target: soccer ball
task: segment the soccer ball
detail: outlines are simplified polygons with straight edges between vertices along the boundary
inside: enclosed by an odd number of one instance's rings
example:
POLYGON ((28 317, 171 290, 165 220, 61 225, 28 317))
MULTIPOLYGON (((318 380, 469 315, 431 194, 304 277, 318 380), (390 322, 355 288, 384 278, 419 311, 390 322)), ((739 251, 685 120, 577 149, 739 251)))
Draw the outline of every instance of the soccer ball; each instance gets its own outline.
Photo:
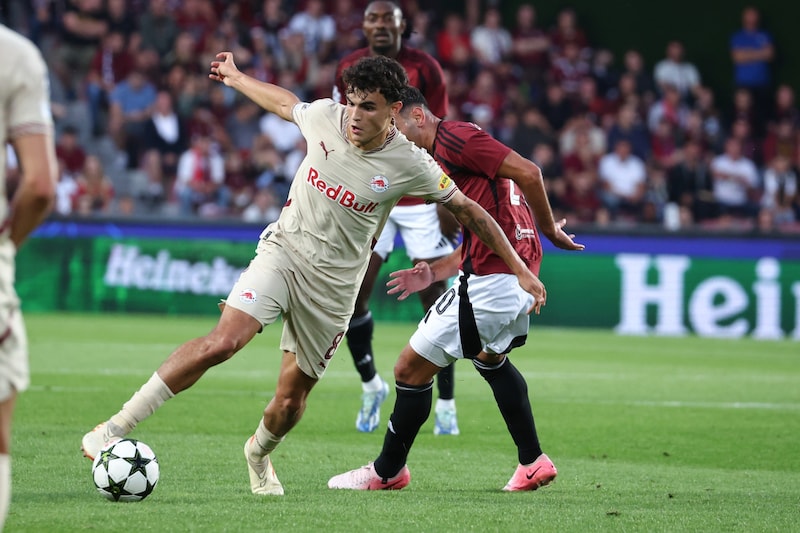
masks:
POLYGON ((94 461, 92 467, 93 481, 98 491, 109 500, 129 502, 143 500, 153 491, 159 479, 159 465, 155 454, 147 444, 133 439, 123 439, 112 442, 101 449, 94 461))

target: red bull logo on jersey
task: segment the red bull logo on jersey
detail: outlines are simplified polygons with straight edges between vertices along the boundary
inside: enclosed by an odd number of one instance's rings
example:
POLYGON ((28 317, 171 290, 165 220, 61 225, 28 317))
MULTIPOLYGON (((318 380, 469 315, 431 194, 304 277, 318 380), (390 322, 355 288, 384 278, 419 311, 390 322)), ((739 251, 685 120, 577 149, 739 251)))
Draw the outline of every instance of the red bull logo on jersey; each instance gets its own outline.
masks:
POLYGON ((319 172, 311 166, 307 178, 307 183, 329 199, 337 203, 343 207, 361 213, 372 213, 379 204, 379 202, 370 202, 366 204, 362 202, 357 201, 357 196, 351 191, 343 187, 341 184, 337 186, 332 185, 319 178, 319 172))
POLYGON ((257 300, 257 292, 253 289, 248 288, 242 290, 239 294, 239 299, 242 303, 249 304, 254 304, 257 300))
POLYGON ((379 193, 386 191, 389 187, 389 180, 384 176, 378 175, 371 178, 370 186, 372 190, 379 193))

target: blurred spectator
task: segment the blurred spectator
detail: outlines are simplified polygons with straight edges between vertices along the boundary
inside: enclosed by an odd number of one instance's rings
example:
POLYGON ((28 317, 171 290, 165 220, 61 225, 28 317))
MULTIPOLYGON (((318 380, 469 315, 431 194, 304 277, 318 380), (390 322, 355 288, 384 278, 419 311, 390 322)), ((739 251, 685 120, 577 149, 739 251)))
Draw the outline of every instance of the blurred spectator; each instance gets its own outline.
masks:
POLYGON ((141 46, 141 38, 138 32, 137 18, 133 15, 132 11, 128 9, 128 0, 106 0, 108 32, 117 32, 121 34, 126 45, 130 44, 129 51, 134 52, 138 50, 141 46))
POLYGON ((167 0, 149 0, 146 11, 140 15, 138 20, 142 49, 155 51, 158 57, 165 57, 173 48, 179 30, 174 18, 168 10, 168 4, 167 0))
POLYGON ((515 23, 512 30, 512 59, 515 66, 521 70, 520 78, 531 86, 530 96, 536 100, 540 99, 543 91, 545 75, 549 68, 549 50, 551 45, 549 36, 536 25, 536 11, 533 5, 528 2, 520 5, 517 11, 515 23))
POLYGON ((471 46, 469 31, 465 27, 464 19, 457 13, 451 13, 447 14, 444 20, 443 28, 437 33, 436 42, 438 54, 438 58, 443 68, 447 69, 464 70, 469 71, 473 52, 471 46))
POLYGON ((624 139, 618 139, 615 145, 613 151, 603 156, 600 160, 598 172, 600 181, 602 202, 614 219, 622 216, 628 218, 638 219, 641 214, 647 178, 646 168, 644 162, 633 154, 630 143, 624 139))
POLYGON ((534 148, 543 144, 552 145, 555 141, 551 128, 544 116, 536 107, 530 106, 523 111, 519 120, 511 134, 508 144, 513 149, 521 154, 530 154, 534 152, 534 148))
POLYGON ((772 36, 760 28, 760 12, 756 7, 748 6, 742 10, 742 28, 733 34, 730 40, 731 57, 734 64, 734 81, 737 87, 749 89, 753 93, 756 106, 761 112, 767 112, 772 83, 770 67, 775 55, 772 36))
POLYGON ((761 166, 763 159, 761 153, 762 143, 757 141, 752 135, 749 123, 743 119, 737 119, 732 125, 729 137, 737 139, 740 142, 742 155, 754 162, 757 166, 761 166))
POLYGON ((301 33, 304 37, 305 53, 309 56, 315 58, 321 63, 332 59, 332 53, 336 36, 336 24, 333 17, 325 13, 325 7, 322 0, 306 0, 305 9, 294 14, 290 19, 286 28, 289 33, 301 33))
POLYGON ((774 222, 777 226, 791 224, 796 221, 793 205, 798 192, 798 180, 797 175, 791 167, 789 159, 783 156, 775 156, 770 162, 764 174, 764 193, 761 199, 762 208, 771 210, 774 222))
POLYGON ((281 41, 279 35, 280 30, 285 26, 289 18, 287 13, 284 9, 282 0, 263 0, 261 3, 261 9, 256 15, 254 19, 254 25, 252 32, 258 33, 269 51, 278 57, 282 56, 281 41))
POLYGON ((711 172, 707 163, 703 158, 703 149, 700 143, 695 141, 689 141, 683 147, 681 160, 667 172, 667 183, 668 201, 691 213, 691 221, 699 223, 713 218, 715 214, 711 172))
POLYGON ((92 132, 96 136, 101 135, 104 131, 103 111, 107 109, 109 96, 118 84, 127 78, 130 73, 135 67, 135 57, 129 53, 126 45, 127 41, 123 33, 115 29, 106 34, 91 63, 86 82, 86 91, 89 107, 92 132))
POLYGON ((162 89, 157 95, 153 111, 145 124, 143 139, 143 150, 156 150, 159 154, 163 167, 170 176, 176 172, 178 159, 183 152, 187 149, 189 142, 187 129, 184 123, 174 110, 171 93, 162 89))
POLYGON ((636 92, 643 100, 642 104, 649 107, 655 100, 656 96, 655 83, 652 77, 647 70, 641 53, 635 49, 629 49, 624 56, 623 74, 630 74, 633 78, 635 82, 636 92))
MULTIPOLYGON (((62 216, 67 216, 73 213, 75 203, 75 199, 78 192, 78 185, 75 179, 76 174, 67 170, 62 159, 58 158, 59 170, 59 174, 58 181, 56 185, 56 196, 54 209, 56 213, 62 216)), ((13 154, 13 150, 10 152, 13 154)))
POLYGON ((689 109, 681 99, 680 94, 675 86, 666 85, 664 88, 662 97, 651 106, 647 117, 648 128, 652 134, 658 129, 659 125, 662 121, 667 121, 674 129, 680 129, 684 127, 689 113, 689 109))
POLYGON ((697 98, 693 107, 701 114, 704 132, 710 148, 715 151, 722 151, 723 133, 722 118, 719 111, 716 106, 714 93, 710 88, 703 86, 698 91, 697 98))
POLYGON ((78 173, 83 170, 86 158, 86 154, 79 142, 77 131, 72 125, 68 125, 62 131, 57 140, 55 149, 57 158, 62 162, 64 172, 73 175, 78 173))
POLYGON ((624 107, 631 107, 635 112, 637 119, 646 124, 647 116, 649 109, 645 102, 644 98, 638 93, 635 76, 630 73, 624 73, 620 75, 615 93, 615 98, 611 105, 617 109, 624 107))
POLYGON ((108 124, 109 133, 115 141, 117 146, 126 153, 128 169, 137 167, 139 154, 141 149, 146 127, 155 104, 157 95, 155 87, 147 80, 142 72, 138 70, 132 70, 126 79, 118 84, 110 94, 110 108, 108 124))
POLYGON ((485 68, 495 68, 509 57, 512 50, 512 40, 510 32, 502 25, 502 18, 499 9, 490 6, 485 12, 483 23, 472 29, 470 43, 479 64, 485 68))
POLYGON ((425 52, 431 55, 437 55, 436 44, 436 29, 433 23, 433 18, 431 13, 423 10, 418 10, 411 18, 411 30, 410 35, 403 40, 411 47, 425 52))
POLYGON ((652 162, 657 168, 664 169, 668 169, 674 166, 680 159, 680 152, 674 127, 669 120, 662 118, 651 137, 652 157, 652 162))
POLYGON ((260 133, 261 108, 250 100, 239 100, 235 105, 233 111, 229 116, 225 124, 225 128, 231 143, 231 148, 240 152, 249 152, 252 148, 256 138, 260 133))
POLYGON ((205 48, 205 40, 210 33, 215 29, 218 22, 218 18, 213 6, 211 0, 183 0, 177 4, 177 10, 173 15, 181 32, 186 32, 192 36, 195 44, 194 52, 199 52, 205 48))
POLYGON ((597 50, 592 57, 591 66, 591 76, 595 80, 598 94, 603 98, 612 102, 618 98, 617 88, 620 74, 614 64, 614 55, 610 50, 602 48, 597 50))
POLYGON ((197 214, 205 216, 218 216, 227 211, 230 203, 230 193, 225 184, 225 160, 212 144, 211 140, 208 136, 197 135, 192 138, 190 148, 182 154, 179 160, 175 185, 175 193, 179 201, 180 213, 185 216, 197 214))
POLYGON ((654 70, 654 79, 663 94, 665 86, 672 86, 676 88, 685 102, 692 102, 696 92, 700 85, 700 73, 694 64, 684 59, 684 44, 678 40, 672 40, 667 44, 666 57, 656 64, 654 70))
POLYGON ((110 179, 106 174, 99 158, 94 155, 90 155, 86 158, 83 170, 75 177, 77 189, 74 199, 74 211, 80 215, 109 214, 114 200, 114 188, 110 179))
POLYGON ((566 99, 566 94, 562 86, 557 83, 550 83, 547 87, 544 100, 540 106, 543 115, 546 119, 554 132, 559 133, 570 119, 573 114, 573 107, 570 101, 566 99))
POLYGON ((589 117, 585 115, 579 115, 570 119, 562 130, 558 140, 559 144, 559 150, 561 154, 566 154, 575 150, 576 143, 576 139, 579 133, 588 133, 591 149, 595 154, 602 154, 606 152, 607 146, 607 140, 605 132, 591 121, 589 117))
POLYGON ((274 222, 279 217, 281 210, 276 197, 269 189, 259 189, 253 198, 252 203, 245 208, 242 213, 242 221, 249 223, 258 223, 265 225, 274 222))
POLYGON ((602 125, 613 122, 612 109, 613 105, 598 92, 596 80, 590 76, 585 76, 580 81, 577 95, 574 107, 575 113, 589 115, 595 124, 602 125))
POLYGON ((763 144, 762 153, 764 161, 772 161, 775 157, 780 156, 787 158, 790 162, 796 160, 798 155, 798 140, 800 140, 800 136, 793 121, 789 118, 784 118, 773 127, 769 132, 763 144))
POLYGON ((710 166, 712 174, 714 198, 718 205, 721 225, 726 226, 732 222, 731 218, 746 219, 755 217, 757 201, 759 200, 759 178, 758 171, 753 161, 742 155, 740 140, 730 137, 725 143, 724 152, 713 159, 710 166))
POLYGON ((553 59, 550 71, 550 78, 556 83, 560 84, 567 98, 571 100, 577 100, 579 91, 580 81, 589 75, 591 71, 590 63, 581 55, 579 45, 575 42, 569 41, 564 44, 562 53, 553 59))
POLYGON ((58 55, 57 72, 68 91, 74 99, 79 96, 81 87, 88 71, 90 65, 102 38, 108 30, 107 14, 104 9, 102 0, 72 0, 66 4, 61 21, 61 33, 59 45, 57 51, 58 55))
POLYGON ((167 201, 168 181, 164 175, 160 152, 152 148, 143 154, 141 166, 130 175, 132 194, 137 201, 139 206, 137 210, 147 214, 160 214, 167 201))
POLYGON ((550 31, 551 51, 553 61, 563 57, 566 53, 567 44, 573 44, 577 49, 578 54, 585 62, 591 55, 591 50, 585 32, 578 26, 577 15, 574 9, 570 7, 564 7, 558 12, 556 26, 550 31))
POLYGON ((197 60, 198 42, 194 35, 190 32, 186 31, 180 31, 176 37, 172 48, 166 55, 162 56, 161 63, 161 68, 168 71, 174 68, 176 65, 181 67, 188 75, 197 74, 201 71, 199 63, 197 60))
POLYGON ((563 217, 563 199, 566 187, 561 164, 553 147, 549 142, 542 142, 535 145, 530 153, 530 158, 541 170, 546 190, 556 219, 563 217))
POLYGON ((355 3, 351 0, 337 0, 334 4, 334 11, 333 16, 335 23, 337 36, 335 43, 334 58, 341 58, 354 50, 363 46, 363 34, 362 29, 363 13, 355 3))
POLYGON ((607 145, 613 147, 619 139, 625 139, 629 141, 631 145, 633 154, 645 161, 649 159, 651 150, 649 133, 638 117, 634 105, 625 105, 617 111, 616 119, 608 130, 607 141, 607 145))
POLYGON ((270 139, 272 143, 281 153, 285 154, 294 149, 297 143, 302 137, 300 130, 294 123, 288 122, 271 113, 265 113, 259 123, 261 133, 265 135, 270 139))
POLYGON ((787 84, 780 84, 776 90, 774 107, 769 117, 770 125, 770 129, 775 127, 779 123, 784 120, 789 120, 794 128, 800 128, 800 111, 796 104, 794 88, 787 84))
POLYGON ((743 88, 739 88, 734 91, 732 107, 728 117, 727 125, 728 130, 732 129, 734 123, 738 120, 743 120, 749 123, 751 134, 759 140, 763 139, 765 132, 764 112, 757 107, 750 89, 743 88))
POLYGON ((478 74, 468 93, 465 102, 461 105, 461 110, 465 115, 469 116, 471 121, 476 121, 475 115, 479 114, 492 125, 494 120, 501 116, 505 100, 502 93, 497 86, 497 80, 495 74, 490 70, 481 70, 478 74))

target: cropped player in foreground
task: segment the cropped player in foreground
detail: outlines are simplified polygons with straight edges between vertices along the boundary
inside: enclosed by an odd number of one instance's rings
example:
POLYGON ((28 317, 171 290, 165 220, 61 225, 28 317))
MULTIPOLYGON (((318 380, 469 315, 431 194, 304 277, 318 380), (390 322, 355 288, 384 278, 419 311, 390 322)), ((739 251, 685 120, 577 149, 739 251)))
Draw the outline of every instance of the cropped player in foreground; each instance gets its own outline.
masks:
MULTIPOLYGON (((551 482, 557 473, 554 463, 542 452, 535 427, 525 379, 507 357, 508 351, 525 343, 529 327, 529 314, 534 297, 522 288, 501 259, 477 239, 470 228, 465 228, 463 244, 452 255, 431 264, 421 263, 410 269, 393 273, 389 293, 401 299, 428 286, 432 282, 459 274, 459 279, 430 309, 401 353, 395 367, 397 397, 380 455, 375 461, 361 468, 330 478, 329 488, 363 490, 401 489, 411 481, 406 461, 418 431, 430 414, 433 376, 443 367, 458 359, 468 358, 489 384, 518 452, 519 464, 503 491, 534 490, 551 482)), ((531 209, 541 230, 555 246, 568 250, 584 249, 562 230, 566 220, 555 222, 545 191, 540 168, 471 123, 440 120, 431 113, 419 91, 410 86, 403 94, 403 106, 396 121, 397 127, 411 140, 431 153, 467 196, 475 200, 494 216, 529 269, 538 275, 542 252, 531 209)))
POLYGON ((54 203, 57 169, 46 65, 34 43, 0 24, 0 46, 5 58, 0 65, 0 140, 0 531, 2 531, 11 498, 11 421, 17 395, 28 387, 29 378, 27 337, 18 298, 14 288, 15 276, 15 256, 20 245, 48 214, 54 203), (6 199, 6 142, 13 146, 21 169, 21 178, 10 204, 6 199))
POLYGON ((304 104, 289 90, 251 78, 238 70, 230 52, 221 52, 211 64, 210 78, 236 89, 268 111, 298 125, 308 144, 308 151, 295 176, 286 203, 278 220, 263 230, 253 260, 233 286, 216 327, 210 333, 179 346, 119 412, 84 436, 82 443, 84 455, 94 457, 105 443, 122 437, 174 395, 192 386, 209 368, 230 358, 267 325, 283 317, 281 348, 283 355, 274 396, 266 407, 254 435, 246 441, 244 450, 253 494, 282 496, 283 490, 268 456, 302 417, 309 392, 323 375, 345 333, 372 246, 395 203, 403 196, 412 195, 443 203, 455 216, 498 254, 536 301, 537 308, 545 302, 545 288, 517 254, 498 225, 482 207, 462 194, 431 156, 396 132, 393 122, 402 105, 399 97, 408 80, 400 63, 385 57, 365 58, 344 73, 348 102, 346 107, 327 98, 304 104))
MULTIPOLYGON (((369 301, 381 267, 393 250, 396 235, 400 233, 409 259, 415 264, 420 261, 430 262, 450 254, 454 250, 450 238, 458 237, 458 225, 449 213, 441 213, 437 204, 426 204, 421 198, 407 197, 401 199, 391 213, 375 246, 357 298, 355 308, 346 336, 347 344, 362 382, 362 405, 356 417, 356 428, 363 432, 372 432, 378 427, 380 420, 380 407, 388 395, 389 387, 377 372, 372 342, 374 323, 369 307, 369 301)), ((436 59, 424 52, 404 45, 402 40, 408 28, 400 7, 392 1, 378 0, 369 3, 365 9, 362 27, 368 46, 354 51, 339 61, 333 94, 335 100, 345 103, 345 89, 341 74, 345 69, 363 57, 383 55, 397 60, 405 69, 409 78, 409 84, 420 89, 433 114, 441 118, 447 114, 448 98, 442 70, 436 59)), ((437 375, 439 397, 436 404, 434 434, 455 435, 459 434, 454 395, 454 367, 450 364, 437 375)), ((447 279, 435 282, 418 293, 424 313, 447 288, 447 279)))

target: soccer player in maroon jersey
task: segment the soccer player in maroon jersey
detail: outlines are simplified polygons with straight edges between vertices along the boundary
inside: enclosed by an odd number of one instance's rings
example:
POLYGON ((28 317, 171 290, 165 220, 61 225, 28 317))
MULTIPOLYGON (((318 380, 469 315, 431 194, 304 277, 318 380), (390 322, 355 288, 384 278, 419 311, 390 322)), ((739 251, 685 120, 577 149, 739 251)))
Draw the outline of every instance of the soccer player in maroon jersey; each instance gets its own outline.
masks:
MULTIPOLYGON (((458 226, 453 217, 433 204, 427 205, 419 198, 402 198, 393 211, 371 255, 369 267, 362 283, 346 337, 348 346, 362 381, 362 406, 357 416, 356 426, 359 431, 372 432, 377 428, 380 418, 380 406, 388 395, 389 386, 376 372, 372 343, 374 324, 369 308, 369 300, 381 266, 393 249, 396 234, 400 232, 409 258, 415 264, 420 261, 432 261, 447 255, 454 250, 450 239, 458 235, 458 226), (438 217, 442 217, 444 227, 443 231, 438 217)), ((402 39, 408 29, 401 10, 396 3, 389 1, 373 1, 366 7, 362 26, 368 46, 354 51, 341 60, 337 68, 333 99, 345 104, 342 71, 364 57, 381 55, 396 59, 407 72, 410 85, 420 89, 434 115, 443 119, 447 111, 448 98, 441 67, 437 61, 427 53, 402 45, 402 39)), ((453 367, 449 364, 437 377, 439 396, 436 407, 435 434, 459 434, 455 408, 453 367)), ((426 311, 447 288, 446 280, 438 280, 418 293, 423 307, 426 311)))
MULTIPOLYGON (((430 413, 432 379, 441 368, 457 359, 468 358, 489 384, 518 451, 519 465, 504 489, 508 491, 535 490, 556 478, 556 468, 541 448, 535 426, 525 380, 506 355, 513 349, 525 343, 529 326, 529 313, 534 299, 520 289, 513 275, 497 256, 465 228, 463 243, 452 255, 430 264, 420 263, 410 269, 393 273, 389 292, 403 299, 433 282, 459 274, 459 280, 432 306, 403 350, 395 367, 397 397, 381 453, 375 461, 361 468, 333 477, 328 484, 330 488, 364 490, 401 489, 411 481, 406 459, 417 434, 430 413)), ((535 224, 556 247, 568 250, 581 250, 585 248, 562 230, 566 220, 555 221, 545 191, 540 168, 471 123, 439 120, 427 107, 424 98, 417 89, 409 87, 402 98, 403 107, 396 120, 397 128, 417 145, 429 151, 465 194, 483 206, 497 221, 522 259, 537 276, 543 253, 535 224)))

